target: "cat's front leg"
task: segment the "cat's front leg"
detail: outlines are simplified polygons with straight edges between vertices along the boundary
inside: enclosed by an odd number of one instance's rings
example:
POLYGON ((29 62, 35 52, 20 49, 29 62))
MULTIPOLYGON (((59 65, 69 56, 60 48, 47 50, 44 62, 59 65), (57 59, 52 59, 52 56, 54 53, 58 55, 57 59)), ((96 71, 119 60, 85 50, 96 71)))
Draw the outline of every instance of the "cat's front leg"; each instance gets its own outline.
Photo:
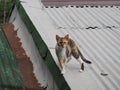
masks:
POLYGON ((65 67, 65 65, 61 71, 61 74, 65 74, 66 72, 65 67))
POLYGON ((59 60, 61 69, 61 74, 65 74, 66 70, 65 69, 65 60, 61 60, 63 59, 59 60))

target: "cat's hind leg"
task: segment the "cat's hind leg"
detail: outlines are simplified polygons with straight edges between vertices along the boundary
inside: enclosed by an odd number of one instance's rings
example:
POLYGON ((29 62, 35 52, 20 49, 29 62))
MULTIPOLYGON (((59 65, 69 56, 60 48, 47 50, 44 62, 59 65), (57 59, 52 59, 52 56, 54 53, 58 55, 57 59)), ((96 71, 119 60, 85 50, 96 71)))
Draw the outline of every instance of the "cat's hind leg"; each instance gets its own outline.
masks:
POLYGON ((80 64, 80 72, 84 71, 84 61, 80 58, 77 59, 77 60, 80 64))
POLYGON ((72 59, 71 54, 68 58, 67 56, 67 62, 68 64, 71 59, 72 59))
POLYGON ((80 71, 81 73, 84 69, 84 61, 80 58, 78 50, 75 50, 75 48, 72 52, 73 57, 80 63, 80 71))

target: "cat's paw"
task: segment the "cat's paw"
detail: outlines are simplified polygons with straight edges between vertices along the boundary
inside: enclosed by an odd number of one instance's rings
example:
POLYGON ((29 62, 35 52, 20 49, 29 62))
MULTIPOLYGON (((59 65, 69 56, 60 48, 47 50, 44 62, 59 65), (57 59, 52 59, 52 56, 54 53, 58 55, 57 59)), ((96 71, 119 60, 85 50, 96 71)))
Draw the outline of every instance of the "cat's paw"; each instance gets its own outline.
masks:
POLYGON ((79 72, 83 72, 85 70, 80 69, 79 72))
POLYGON ((62 69, 61 74, 65 74, 66 72, 67 71, 63 70, 62 69))

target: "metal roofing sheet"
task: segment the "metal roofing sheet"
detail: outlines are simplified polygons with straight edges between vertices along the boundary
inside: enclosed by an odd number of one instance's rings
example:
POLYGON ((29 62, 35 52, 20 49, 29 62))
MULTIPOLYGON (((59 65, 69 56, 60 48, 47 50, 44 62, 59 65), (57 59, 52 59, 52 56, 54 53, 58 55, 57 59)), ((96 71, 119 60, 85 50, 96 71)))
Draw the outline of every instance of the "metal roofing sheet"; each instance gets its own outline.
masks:
MULTIPOLYGON (((83 53, 88 59, 92 60, 93 64, 90 66, 86 66, 85 72, 81 73, 81 74, 77 72, 78 71, 73 68, 78 68, 79 65, 73 61, 69 64, 67 69, 67 74, 64 75, 70 86, 72 90, 77 90, 79 87, 79 90, 106 90, 116 90, 120 89, 119 82, 120 84, 120 80, 119 76, 120 72, 119 67, 120 63, 119 58, 120 60, 120 54, 119 56, 120 50, 119 48, 120 44, 120 22, 119 15, 120 17, 120 12, 119 8, 113 7, 102 7, 104 8, 98 7, 99 8, 93 7, 94 8, 88 7, 79 8, 73 7, 63 7, 57 8, 53 7, 55 8, 47 8, 45 9, 48 15, 51 19, 55 28, 58 30, 58 34, 62 36, 63 36, 68 33, 72 39, 74 39, 80 47, 83 53), (106 73, 109 75, 105 77, 101 76, 101 73, 106 73)), ((51 50, 52 54, 55 50, 51 50)), ((55 54, 53 54, 54 58, 55 54)))
POLYGON ((103 28, 112 27, 110 28, 115 27, 117 27, 115 28, 119 27, 120 21, 119 23, 119 18, 120 12, 119 8, 115 7, 116 6, 112 7, 104 7, 100 8, 102 7, 95 8, 97 7, 90 8, 92 7, 82 7, 84 8, 78 7, 76 9, 76 5, 75 7, 70 7, 69 5, 69 7, 53 8, 46 8, 46 11, 51 19, 52 19, 53 23, 57 25, 54 26, 58 26, 56 27, 61 28, 78 29, 76 28, 81 29, 87 29, 88 27, 92 27, 101 28, 99 29, 103 28))
POLYGON ((18 68, 16 60, 7 41, 7 40, 2 30, 0 28, 0 90, 14 90, 23 88, 25 85, 24 86, 24 81, 21 75, 19 68, 18 68))
POLYGON ((93 7, 86 7, 86 6, 82 8, 80 7, 70 7, 72 6, 66 7, 49 7, 45 8, 41 6, 41 2, 39 6, 37 6, 38 2, 37 0, 34 4, 32 1, 27 1, 26 3, 22 3, 22 4, 31 20, 35 26, 48 47, 55 61, 59 68, 59 66, 58 61, 56 56, 54 48, 56 43, 55 36, 57 34, 61 35, 59 36, 65 36, 63 35, 69 34, 72 39, 76 41, 85 57, 89 59, 93 62, 92 65, 89 65, 85 64, 85 71, 82 73, 78 72, 79 68, 79 64, 73 59, 67 66, 67 71, 64 77, 66 81, 69 85, 72 90, 119 90, 120 88, 119 84, 120 82, 120 76, 119 78, 120 71, 119 67, 120 63, 120 47, 119 49, 120 43, 120 18, 119 20, 120 12, 119 7, 114 6, 112 7, 97 7, 99 8, 93 7), (105 76, 104 77, 104 73, 109 75, 105 76))

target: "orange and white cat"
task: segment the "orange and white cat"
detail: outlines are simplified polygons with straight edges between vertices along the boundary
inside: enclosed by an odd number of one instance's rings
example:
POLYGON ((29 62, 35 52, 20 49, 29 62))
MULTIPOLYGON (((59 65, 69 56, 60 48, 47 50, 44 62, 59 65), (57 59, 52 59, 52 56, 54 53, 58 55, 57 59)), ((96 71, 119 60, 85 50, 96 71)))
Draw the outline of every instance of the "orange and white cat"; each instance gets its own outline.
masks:
POLYGON ((84 69, 84 62, 89 63, 87 64, 91 64, 91 61, 86 60, 84 56, 83 56, 75 42, 70 38, 69 37, 68 33, 65 37, 61 37, 58 35, 56 35, 56 39, 57 43, 55 49, 58 60, 61 68, 61 73, 64 74, 65 72, 65 64, 70 61, 72 56, 79 62, 81 66, 79 67, 81 67, 80 70, 81 71, 85 70, 84 69))

